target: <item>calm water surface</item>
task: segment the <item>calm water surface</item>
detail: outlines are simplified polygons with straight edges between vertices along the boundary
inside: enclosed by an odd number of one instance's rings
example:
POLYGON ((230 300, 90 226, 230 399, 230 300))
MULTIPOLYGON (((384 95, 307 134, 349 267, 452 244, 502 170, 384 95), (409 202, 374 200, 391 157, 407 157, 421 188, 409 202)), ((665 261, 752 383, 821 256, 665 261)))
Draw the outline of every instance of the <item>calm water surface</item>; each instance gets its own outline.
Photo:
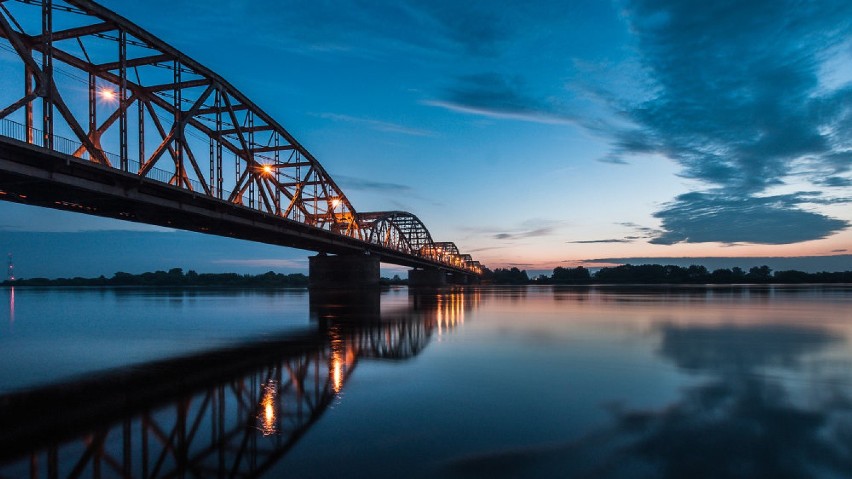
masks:
POLYGON ((767 477, 848 477, 852 463, 852 286, 822 287, 605 288, 487 287, 413 293, 403 288, 377 293, 311 297, 304 291, 273 292, 35 289, 0 290, 5 300, 0 331, 0 477, 320 477, 767 477))

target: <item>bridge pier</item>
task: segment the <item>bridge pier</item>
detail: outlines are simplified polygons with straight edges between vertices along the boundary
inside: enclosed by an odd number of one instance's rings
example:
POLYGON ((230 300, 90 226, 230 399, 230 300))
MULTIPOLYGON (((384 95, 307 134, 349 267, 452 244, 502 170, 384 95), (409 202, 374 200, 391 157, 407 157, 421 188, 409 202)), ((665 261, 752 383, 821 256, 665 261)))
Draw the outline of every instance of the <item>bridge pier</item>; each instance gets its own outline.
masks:
POLYGON ((424 269, 413 269, 408 271, 408 285, 410 288, 425 287, 439 287, 447 285, 447 273, 443 270, 435 268, 426 268, 424 269))
POLYGON ((309 257, 309 289, 352 289, 378 287, 380 276, 380 261, 378 257, 369 255, 329 255, 322 254, 309 257))

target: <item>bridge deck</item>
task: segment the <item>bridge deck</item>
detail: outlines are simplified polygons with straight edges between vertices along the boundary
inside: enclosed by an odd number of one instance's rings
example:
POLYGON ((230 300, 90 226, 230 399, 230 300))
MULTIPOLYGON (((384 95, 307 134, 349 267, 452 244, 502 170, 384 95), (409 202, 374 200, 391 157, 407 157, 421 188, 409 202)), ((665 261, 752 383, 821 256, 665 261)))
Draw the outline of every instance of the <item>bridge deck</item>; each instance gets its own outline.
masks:
POLYGON ((382 262, 411 267, 438 267, 449 271, 470 272, 421 257, 411 255, 246 207, 106 166, 55 152, 5 137, 0 137, 0 194, 3 200, 88 214, 187 230, 331 254, 371 254, 379 256, 382 262))

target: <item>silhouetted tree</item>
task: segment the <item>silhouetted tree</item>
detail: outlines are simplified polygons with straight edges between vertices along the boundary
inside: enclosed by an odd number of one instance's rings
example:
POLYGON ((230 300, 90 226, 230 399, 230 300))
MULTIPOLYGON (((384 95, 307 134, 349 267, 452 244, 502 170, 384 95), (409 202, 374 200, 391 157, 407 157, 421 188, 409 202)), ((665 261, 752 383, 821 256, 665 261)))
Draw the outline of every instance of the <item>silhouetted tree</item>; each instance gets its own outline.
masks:
POLYGON ((498 268, 494 270, 491 281, 495 284, 516 284, 514 285, 526 284, 530 282, 527 272, 524 270, 520 270, 516 267, 512 267, 511 269, 504 269, 498 268))
POLYGON ((581 266, 573 268, 556 267, 553 271, 551 281, 556 284, 588 284, 591 280, 591 276, 589 270, 581 266))

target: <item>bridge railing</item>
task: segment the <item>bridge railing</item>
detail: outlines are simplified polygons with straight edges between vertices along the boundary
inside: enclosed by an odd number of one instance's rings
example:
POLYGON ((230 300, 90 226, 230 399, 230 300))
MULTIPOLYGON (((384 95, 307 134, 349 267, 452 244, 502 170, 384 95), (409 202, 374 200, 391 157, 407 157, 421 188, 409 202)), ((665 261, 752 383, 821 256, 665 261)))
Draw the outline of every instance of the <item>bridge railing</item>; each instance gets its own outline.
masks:
MULTIPOLYGON (((42 130, 24 125, 9 119, 1 119, 0 124, 0 136, 26 142, 34 146, 45 148, 46 138, 42 130)), ((76 141, 55 134, 51 135, 53 151, 75 157, 75 152, 79 152, 82 144, 76 141)), ((176 173, 154 167, 146 172, 143 177, 170 185, 176 173)), ((110 161, 111 165, 120 164, 119 155, 103 150, 97 150, 110 161)), ((129 161, 125 171, 134 174, 139 174, 139 161, 129 161)), ((188 179, 194 191, 203 191, 202 185, 195 179, 188 179)), ((251 207, 248 195, 242 195, 242 203, 236 206, 251 207)), ((79 157, 85 159, 91 159, 88 152, 83 152, 79 157)), ((227 190, 222 190, 222 197, 229 197, 232 192, 227 190)), ((114 169, 119 170, 119 168, 109 166, 114 169)))

